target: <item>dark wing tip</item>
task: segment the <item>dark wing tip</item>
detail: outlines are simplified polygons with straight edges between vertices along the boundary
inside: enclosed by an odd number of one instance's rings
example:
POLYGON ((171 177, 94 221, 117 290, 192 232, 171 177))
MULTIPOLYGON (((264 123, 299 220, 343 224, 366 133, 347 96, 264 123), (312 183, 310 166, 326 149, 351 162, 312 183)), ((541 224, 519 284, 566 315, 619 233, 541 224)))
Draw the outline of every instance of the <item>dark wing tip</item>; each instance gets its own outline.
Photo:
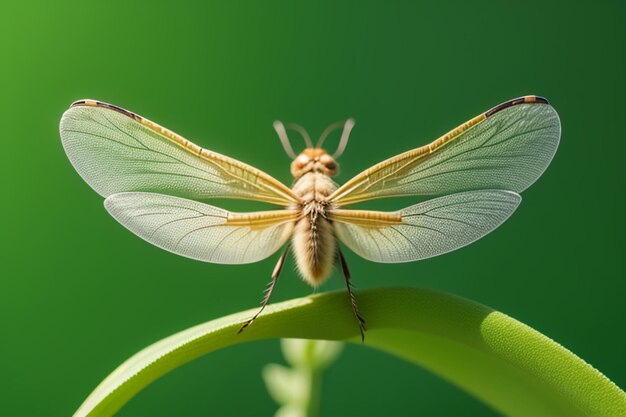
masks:
POLYGON ((111 104, 95 100, 85 99, 74 101, 70 106, 70 108, 79 107, 97 107, 104 108, 115 111, 126 116, 131 118, 137 121, 140 121, 144 118, 132 112, 111 104))
POLYGON ((530 103, 534 103, 549 104, 548 100, 544 97, 532 95, 528 95, 509 100, 496 106, 484 113, 486 117, 488 117, 502 110, 519 104, 530 103))

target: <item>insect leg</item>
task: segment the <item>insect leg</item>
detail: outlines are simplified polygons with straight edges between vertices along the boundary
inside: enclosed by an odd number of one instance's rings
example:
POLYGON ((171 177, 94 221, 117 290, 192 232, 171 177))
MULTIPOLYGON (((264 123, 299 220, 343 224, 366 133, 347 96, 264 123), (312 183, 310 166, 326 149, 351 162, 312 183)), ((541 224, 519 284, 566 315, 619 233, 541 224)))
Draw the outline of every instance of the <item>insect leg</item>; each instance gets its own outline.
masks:
POLYGON ((279 259, 276 265, 272 274, 272 280, 267 286, 264 292, 264 297, 261 304, 261 308, 259 310, 252 318, 245 322, 239 330, 238 334, 240 333, 253 323, 253 322, 262 312, 270 300, 272 294, 277 281, 285 261, 289 249, 289 245, 287 247, 279 259))
POLYGON ((354 293, 354 288, 351 282, 351 276, 345 259, 340 249, 338 248, 339 261, 341 265, 345 280, 349 296, 353 313, 358 322, 363 343, 364 341, 364 333, 367 329, 365 320, 359 311, 354 293))

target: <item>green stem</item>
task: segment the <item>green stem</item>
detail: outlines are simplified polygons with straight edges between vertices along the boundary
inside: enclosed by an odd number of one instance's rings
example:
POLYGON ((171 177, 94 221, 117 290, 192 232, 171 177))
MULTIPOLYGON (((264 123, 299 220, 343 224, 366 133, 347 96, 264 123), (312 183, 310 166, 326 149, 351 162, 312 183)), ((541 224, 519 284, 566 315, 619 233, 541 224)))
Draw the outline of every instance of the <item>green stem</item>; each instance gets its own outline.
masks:
POLYGON ((323 370, 316 368, 309 368, 309 389, 308 402, 306 410, 306 417, 318 417, 320 412, 321 396, 321 390, 322 378, 323 370))
MULTIPOLYGON (((505 415, 517 417, 568 416, 626 417, 626 394, 597 370, 557 343, 516 320, 482 305, 454 296, 433 291, 408 288, 390 288, 359 292, 360 309, 367 318, 369 330, 363 346, 376 348, 396 355, 430 370, 471 393, 505 415)), ((155 343, 129 359, 103 381, 80 407, 74 416, 111 416, 129 400, 153 381, 193 359, 231 345, 269 338, 295 338, 349 341, 361 345, 358 329, 345 292, 333 292, 298 299, 269 306, 250 328, 238 335, 237 331, 243 321, 253 314, 252 310, 217 319, 188 329, 155 343)))

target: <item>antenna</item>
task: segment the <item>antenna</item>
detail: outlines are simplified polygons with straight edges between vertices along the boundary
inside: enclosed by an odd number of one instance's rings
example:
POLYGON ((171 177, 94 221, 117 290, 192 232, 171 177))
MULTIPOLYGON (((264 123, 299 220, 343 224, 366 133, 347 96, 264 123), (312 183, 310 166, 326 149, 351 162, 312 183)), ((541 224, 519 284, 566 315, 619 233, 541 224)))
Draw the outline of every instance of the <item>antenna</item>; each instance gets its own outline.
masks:
POLYGON ((343 130, 338 147, 335 153, 332 155, 333 159, 338 159, 344 152, 347 145, 349 139, 350 133, 355 124, 355 119, 349 118, 344 122, 343 130))
POLYGON ((326 128, 321 135, 316 145, 317 148, 321 148, 323 144, 323 143, 330 133, 340 128, 344 125, 344 121, 338 121, 334 123, 333 123, 326 128))
POLYGON ((303 138, 308 149, 309 148, 313 148, 313 145, 309 135, 307 131, 301 126, 300 125, 291 123, 286 126, 287 129, 290 129, 298 132, 303 138))
POLYGON ((294 159, 297 158, 291 145, 284 126, 282 122, 278 120, 273 122, 273 126, 276 132, 277 133, 285 151, 290 158, 294 159))

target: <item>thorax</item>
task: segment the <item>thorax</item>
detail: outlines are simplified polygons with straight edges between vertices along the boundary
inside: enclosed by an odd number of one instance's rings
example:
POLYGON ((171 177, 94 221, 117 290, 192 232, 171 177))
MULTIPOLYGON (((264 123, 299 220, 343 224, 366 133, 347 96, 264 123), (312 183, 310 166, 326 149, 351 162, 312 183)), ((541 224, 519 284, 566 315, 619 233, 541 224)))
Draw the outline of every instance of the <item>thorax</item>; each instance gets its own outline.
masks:
POLYGON ((330 177, 319 172, 310 172, 297 179, 292 188, 295 194, 301 198, 305 206, 314 203, 326 205, 327 199, 338 187, 337 185, 330 177))

